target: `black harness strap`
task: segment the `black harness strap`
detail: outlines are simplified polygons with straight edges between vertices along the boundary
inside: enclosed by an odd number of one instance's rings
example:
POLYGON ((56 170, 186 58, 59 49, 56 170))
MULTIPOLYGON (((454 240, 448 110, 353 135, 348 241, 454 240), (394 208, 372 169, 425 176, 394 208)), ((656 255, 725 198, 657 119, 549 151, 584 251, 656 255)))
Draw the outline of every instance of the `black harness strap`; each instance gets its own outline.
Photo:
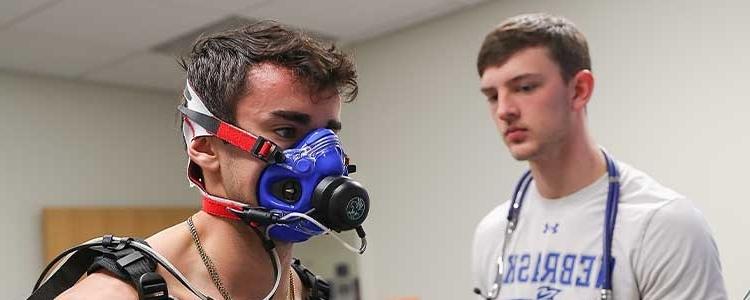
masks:
POLYGON ((310 290, 308 300, 326 300, 330 299, 330 287, 329 283, 319 276, 317 276, 314 274, 303 265, 301 264, 300 259, 294 258, 292 265, 292 269, 293 268, 300 278, 304 286, 310 290))
POLYGON ((139 251, 133 248, 113 249, 105 247, 96 247, 96 250, 100 252, 101 256, 96 257, 88 269, 89 274, 93 273, 103 268, 112 273, 118 278, 127 282, 138 282, 141 275, 156 270, 156 263, 145 256, 139 251))
MULTIPOLYGON (((104 268, 119 279, 132 284, 139 293, 139 299, 146 300, 156 300, 169 299, 167 286, 163 278, 155 272, 156 264, 153 259, 130 245, 135 239, 129 238, 115 240, 112 235, 103 236, 101 243, 77 246, 66 251, 53 260, 43 273, 36 285, 32 295, 26 300, 44 300, 53 299, 74 285, 86 272, 90 274, 104 268), (74 251, 76 252, 39 288, 39 285, 51 267, 66 255, 74 251)), ((141 244, 148 245, 145 241, 137 240, 141 244)))
POLYGON ((69 258, 42 286, 35 290, 31 296, 26 300, 47 300, 52 299, 73 286, 87 270, 93 259, 101 254, 90 248, 86 248, 78 251, 69 258))
MULTIPOLYGON (((45 269, 34 287, 33 293, 26 300, 51 300, 75 285, 86 272, 91 273, 104 269, 110 272, 117 278, 129 283, 135 287, 141 300, 170 300, 166 282, 156 271, 156 258, 138 247, 149 246, 145 241, 128 238, 114 238, 109 234, 99 242, 83 244, 67 250, 56 257, 45 269), (49 278, 46 282, 42 283, 45 277, 52 267, 70 253, 74 253, 49 278), (143 244, 137 246, 133 243, 143 244)), ((308 300, 330 300, 330 286, 325 280, 314 274, 300 263, 299 259, 294 259, 292 266, 309 292, 308 300)), ((272 242, 266 241, 265 246, 269 252, 274 247, 272 242)))

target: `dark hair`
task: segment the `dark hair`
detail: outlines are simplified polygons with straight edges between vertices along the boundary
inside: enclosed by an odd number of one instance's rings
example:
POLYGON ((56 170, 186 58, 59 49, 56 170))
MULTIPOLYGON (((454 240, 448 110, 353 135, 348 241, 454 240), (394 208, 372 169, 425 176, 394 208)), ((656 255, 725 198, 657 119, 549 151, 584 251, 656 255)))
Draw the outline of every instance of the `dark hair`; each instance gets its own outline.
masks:
POLYGON ((561 76, 566 83, 579 71, 585 69, 591 69, 591 63, 587 43, 583 34, 576 28, 574 24, 565 18, 540 13, 520 15, 507 19, 486 36, 478 54, 477 67, 480 77, 486 68, 504 64, 511 56, 520 51, 532 47, 542 46, 547 49, 552 60, 556 62, 561 70, 561 76))
POLYGON ((201 37, 194 44, 191 51, 178 62, 187 73, 187 77, 191 85, 204 102, 207 109, 221 120, 236 125, 236 104, 242 96, 252 92, 252 84, 246 85, 247 75, 252 68, 264 63, 271 63, 288 69, 314 93, 326 92, 334 90, 342 95, 345 102, 353 101, 357 94, 357 75, 353 64, 348 56, 336 49, 334 45, 326 45, 313 39, 299 30, 295 30, 273 21, 261 21, 243 27, 201 37))

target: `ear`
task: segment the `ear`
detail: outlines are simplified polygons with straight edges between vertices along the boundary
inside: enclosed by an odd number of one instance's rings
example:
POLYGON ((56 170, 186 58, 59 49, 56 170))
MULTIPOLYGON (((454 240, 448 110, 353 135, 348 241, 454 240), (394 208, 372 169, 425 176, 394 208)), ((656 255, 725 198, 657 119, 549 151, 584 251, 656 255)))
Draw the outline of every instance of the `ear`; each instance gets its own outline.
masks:
POLYGON ((197 137, 190 142, 188 146, 188 155, 191 161, 200 166, 203 171, 219 171, 219 165, 218 152, 214 137, 206 136, 202 137, 197 137))
POLYGON ((592 72, 589 70, 581 70, 574 75, 570 80, 569 84, 571 95, 570 94, 571 104, 571 109, 578 112, 584 111, 592 95, 594 87, 594 78, 592 72))

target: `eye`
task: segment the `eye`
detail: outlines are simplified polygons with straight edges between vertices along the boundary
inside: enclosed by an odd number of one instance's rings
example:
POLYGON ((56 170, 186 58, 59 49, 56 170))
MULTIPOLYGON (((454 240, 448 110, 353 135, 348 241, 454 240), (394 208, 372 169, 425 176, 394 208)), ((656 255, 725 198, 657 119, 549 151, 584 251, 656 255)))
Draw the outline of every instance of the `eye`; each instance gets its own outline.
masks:
POLYGON ((538 85, 536 84, 520 84, 516 89, 517 92, 527 93, 532 91, 535 90, 538 85))
POLYGON ((498 97, 497 94, 491 94, 493 95, 488 95, 487 97, 487 101, 490 102, 496 102, 498 97))
POLYGON ((281 127, 283 128, 278 128, 273 131, 279 136, 279 137, 287 139, 294 139, 296 136, 296 129, 292 127, 281 127))

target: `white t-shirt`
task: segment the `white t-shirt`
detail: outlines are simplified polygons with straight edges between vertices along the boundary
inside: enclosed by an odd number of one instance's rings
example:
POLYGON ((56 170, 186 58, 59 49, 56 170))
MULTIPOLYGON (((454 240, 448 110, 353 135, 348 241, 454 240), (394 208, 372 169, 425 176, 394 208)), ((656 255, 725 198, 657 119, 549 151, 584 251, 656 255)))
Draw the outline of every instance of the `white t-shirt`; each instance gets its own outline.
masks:
MULTIPOLYGON (((721 269, 718 251, 707 223, 701 213, 683 196, 661 185, 645 174, 621 162, 616 162, 621 175, 620 198, 612 245, 612 255, 615 260, 613 276, 613 300, 641 299, 645 300, 684 299, 727 299, 721 269)), ((599 299, 604 214, 608 187, 607 175, 571 195, 558 199, 543 199, 532 180, 520 211, 519 222, 506 250, 502 289, 498 299, 511 300, 530 299, 563 300, 599 299)), ((507 214, 510 200, 491 211, 478 225, 474 236, 472 266, 474 284, 486 294, 496 275, 496 262, 502 250, 507 214)))

